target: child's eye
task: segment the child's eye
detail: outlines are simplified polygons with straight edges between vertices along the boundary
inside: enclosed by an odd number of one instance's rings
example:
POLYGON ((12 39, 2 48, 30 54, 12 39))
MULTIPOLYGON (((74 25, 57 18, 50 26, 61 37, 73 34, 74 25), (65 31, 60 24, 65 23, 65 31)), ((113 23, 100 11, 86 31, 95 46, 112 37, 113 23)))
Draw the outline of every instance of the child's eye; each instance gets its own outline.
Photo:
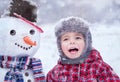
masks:
POLYGON ((63 41, 67 41, 68 39, 69 38, 64 38, 63 41))
POLYGON ((80 39, 82 38, 78 36, 77 38, 76 36, 76 39, 80 39))

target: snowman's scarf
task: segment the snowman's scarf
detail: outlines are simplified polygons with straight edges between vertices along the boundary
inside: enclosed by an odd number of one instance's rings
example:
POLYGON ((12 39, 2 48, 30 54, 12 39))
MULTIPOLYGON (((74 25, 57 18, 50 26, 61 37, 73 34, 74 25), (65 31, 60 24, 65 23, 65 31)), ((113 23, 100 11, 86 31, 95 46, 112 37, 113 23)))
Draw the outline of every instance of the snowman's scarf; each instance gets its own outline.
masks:
POLYGON ((24 70, 31 69, 32 70, 35 82, 42 82, 40 81, 44 82, 45 81, 45 77, 43 73, 42 68, 41 60, 39 59, 34 58, 30 58, 29 56, 16 57, 4 56, 0 56, 0 67, 3 68, 9 69, 10 70, 6 73, 5 77, 4 82, 12 82, 14 80, 17 82, 24 82, 23 76, 21 71, 24 70))

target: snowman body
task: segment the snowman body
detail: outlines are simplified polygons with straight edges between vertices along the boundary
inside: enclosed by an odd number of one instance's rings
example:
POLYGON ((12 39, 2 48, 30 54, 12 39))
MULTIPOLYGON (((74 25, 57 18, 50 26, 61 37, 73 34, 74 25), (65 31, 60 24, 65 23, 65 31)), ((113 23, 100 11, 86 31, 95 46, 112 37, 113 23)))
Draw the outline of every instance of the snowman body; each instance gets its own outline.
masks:
MULTIPOLYGON (((0 18, 0 56, 8 56, 15 57, 26 56, 26 55, 32 58, 33 55, 35 54, 39 47, 40 41, 40 34, 38 30, 31 25, 18 18, 11 17, 7 17, 5 18, 0 18)), ((35 82, 34 79, 32 70, 28 69, 28 70, 26 69, 24 70, 21 71, 21 72, 23 76, 24 82, 35 82)), ((0 67, 0 82, 4 82, 4 79, 6 74, 10 69, 0 67)), ((15 82, 13 78, 12 82, 15 82)), ((14 64, 14 63, 15 62, 11 63, 14 64)))

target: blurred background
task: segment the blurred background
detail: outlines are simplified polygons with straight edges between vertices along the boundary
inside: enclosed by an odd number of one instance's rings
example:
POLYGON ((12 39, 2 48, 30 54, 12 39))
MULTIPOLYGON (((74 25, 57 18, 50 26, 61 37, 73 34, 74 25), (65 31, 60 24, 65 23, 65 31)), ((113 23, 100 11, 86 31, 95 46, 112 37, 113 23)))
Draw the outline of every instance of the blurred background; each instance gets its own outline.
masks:
MULTIPOLYGON (((93 46, 100 51, 102 58, 103 56, 104 61, 108 63, 115 71, 120 77, 120 52, 119 54, 120 48, 120 0, 27 0, 29 1, 33 4, 37 6, 37 23, 41 26, 45 33, 41 34, 41 41, 40 48, 36 54, 35 55, 36 58, 40 58, 41 59, 43 63, 43 67, 46 75, 47 73, 47 72, 55 66, 59 57, 59 54, 57 50, 56 43, 56 39, 54 35, 54 25, 62 18, 64 18, 70 16, 77 16, 83 18, 89 22, 90 22, 91 26, 90 31, 91 29, 93 40, 93 46)), ((10 6, 10 2, 13 0, 0 0, 0 17, 5 13, 8 11, 8 7, 10 6)))
MULTIPOLYGON (((87 20, 92 23, 98 22, 103 23, 111 23, 120 22, 120 0, 28 0, 37 5, 38 9, 38 22, 42 23, 40 24, 47 23, 51 23, 55 22, 61 18, 71 16, 79 16, 87 20)), ((9 2, 12 0, 0 0, 0 15, 4 13, 5 9, 9 6, 9 2)))

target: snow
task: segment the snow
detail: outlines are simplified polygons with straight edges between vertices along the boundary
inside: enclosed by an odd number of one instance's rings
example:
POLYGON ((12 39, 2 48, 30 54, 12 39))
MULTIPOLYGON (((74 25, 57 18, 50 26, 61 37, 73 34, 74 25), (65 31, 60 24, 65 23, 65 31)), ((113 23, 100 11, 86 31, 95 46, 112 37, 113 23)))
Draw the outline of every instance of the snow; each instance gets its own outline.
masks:
MULTIPOLYGON (((120 30, 119 25, 113 25, 97 24, 93 24, 90 29, 92 34, 93 42, 93 47, 100 51, 101 55, 102 56, 104 61, 110 65, 119 76, 120 76, 120 53, 119 55, 120 47, 120 30)), ((57 63, 58 57, 59 59, 59 54, 57 50, 56 43, 56 37, 54 35, 54 25, 56 24, 48 24, 40 26, 43 28, 44 32, 45 33, 41 34, 41 41, 40 48, 36 54, 35 53, 35 57, 40 58, 42 60, 44 72, 45 72, 45 76, 48 72, 48 71, 52 69, 57 63)))
MULTIPOLYGON (((119 20, 119 6, 120 2, 119 0, 115 0, 116 5, 114 4, 113 3, 114 0, 93 0, 92 2, 87 0, 75 0, 76 1, 68 0, 69 1, 64 0, 58 1, 60 0, 32 0, 33 3, 35 1, 38 7, 39 14, 38 21, 47 24, 41 25, 40 25, 44 31, 45 32, 41 34, 41 38, 40 40, 41 42, 40 47, 36 54, 35 55, 36 58, 40 58, 42 61, 45 74, 47 74, 48 71, 54 67, 57 62, 58 58, 59 58, 59 54, 57 50, 56 43, 56 39, 54 35, 54 24, 51 23, 50 22, 54 20, 55 21, 59 19, 60 17, 69 16, 69 14, 75 16, 80 16, 84 18, 85 18, 91 22, 93 21, 95 23, 95 22, 99 22, 99 20, 104 21, 102 22, 107 21, 111 23, 111 21, 114 22, 114 20, 118 20, 119 20), (61 7, 63 7, 64 8, 61 14, 61 7), (50 23, 50 24, 45 23, 48 22, 50 23), (83 7, 80 5, 84 5, 83 7), (82 3, 80 2, 82 1, 82 3), (92 8, 91 6, 92 4, 92 8), (92 11, 89 11, 90 10, 92 11), (67 11, 69 12, 66 12, 67 11)), ((98 23, 94 24, 91 26, 91 30, 93 37, 93 46, 100 51, 101 55, 106 63, 107 63, 113 68, 116 73, 120 76, 120 53, 119 55, 120 47, 120 24, 119 21, 118 22, 119 24, 108 24, 110 25, 102 24, 98 24, 98 23)), ((4 11, 8 12, 7 11, 6 8, 8 7, 11 0, 0 0, 0 11, 1 9, 0 15, 1 17, 1 14, 5 13, 4 11)))

